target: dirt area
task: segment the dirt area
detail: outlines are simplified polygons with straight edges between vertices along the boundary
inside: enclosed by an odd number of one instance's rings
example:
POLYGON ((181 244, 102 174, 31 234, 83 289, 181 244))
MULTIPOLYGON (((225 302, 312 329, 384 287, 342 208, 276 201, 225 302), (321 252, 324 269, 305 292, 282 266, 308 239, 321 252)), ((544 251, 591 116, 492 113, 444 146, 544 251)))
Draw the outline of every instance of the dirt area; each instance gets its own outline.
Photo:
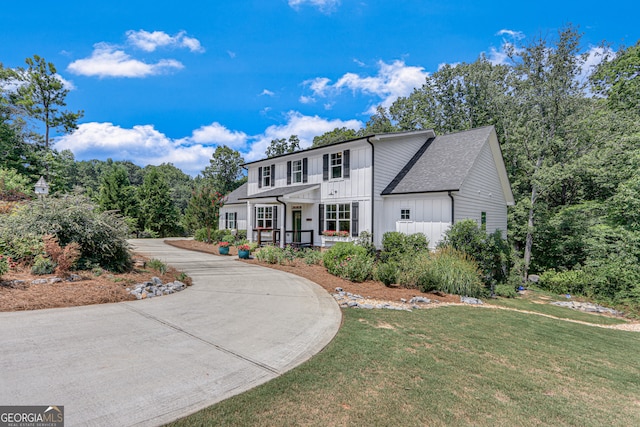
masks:
MULTIPOLYGON (((369 299, 398 302, 402 299, 408 300, 415 296, 421 296, 441 302, 454 303, 460 303, 460 297, 455 295, 423 293, 416 289, 409 289, 393 287, 387 287, 379 281, 368 281, 361 283, 353 283, 329 274, 324 267, 316 265, 308 266, 302 260, 297 260, 291 265, 278 265, 262 263, 253 258, 249 260, 241 260, 244 262, 289 272, 308 279, 318 284, 331 293, 335 292, 336 287, 340 287, 346 292, 357 294, 369 299)), ((173 246, 207 253, 218 254, 217 246, 192 240, 173 240, 165 242, 173 246)), ((238 255, 235 247, 230 247, 230 255, 238 255)))
MULTIPOLYGON (((172 268, 168 268, 166 273, 162 275, 156 271, 139 266, 129 273, 119 274, 113 274, 104 270, 99 276, 89 271, 74 272, 81 278, 70 282, 65 280, 57 283, 31 284, 32 279, 51 279, 59 276, 53 275, 32 275, 28 269, 19 267, 2 276, 0 283, 0 311, 15 311, 87 305, 118 302, 137 299, 126 291, 126 288, 134 284, 148 281, 154 276, 159 277, 164 283, 176 280, 179 272, 172 268), (15 280, 22 280, 24 283, 14 284, 15 280)), ((145 261, 142 257, 135 256, 136 260, 145 261)))

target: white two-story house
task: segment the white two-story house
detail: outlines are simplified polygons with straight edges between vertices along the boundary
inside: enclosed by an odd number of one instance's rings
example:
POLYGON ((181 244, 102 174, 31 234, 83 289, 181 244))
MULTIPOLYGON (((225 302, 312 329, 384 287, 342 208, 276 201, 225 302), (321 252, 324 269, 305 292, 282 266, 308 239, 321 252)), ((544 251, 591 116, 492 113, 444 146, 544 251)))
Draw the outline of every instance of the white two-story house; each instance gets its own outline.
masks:
POLYGON ((456 221, 470 217, 489 232, 507 230, 507 206, 515 204, 494 127, 484 127, 467 131, 438 136, 431 130, 378 134, 247 163, 248 182, 228 195, 220 213, 220 229, 246 229, 249 241, 269 242, 281 246, 291 244, 326 247, 338 241, 355 239, 363 230, 372 234, 374 243, 380 248, 383 234, 388 231, 398 231, 409 234, 420 232, 426 235, 432 247, 441 240, 444 232, 456 221))

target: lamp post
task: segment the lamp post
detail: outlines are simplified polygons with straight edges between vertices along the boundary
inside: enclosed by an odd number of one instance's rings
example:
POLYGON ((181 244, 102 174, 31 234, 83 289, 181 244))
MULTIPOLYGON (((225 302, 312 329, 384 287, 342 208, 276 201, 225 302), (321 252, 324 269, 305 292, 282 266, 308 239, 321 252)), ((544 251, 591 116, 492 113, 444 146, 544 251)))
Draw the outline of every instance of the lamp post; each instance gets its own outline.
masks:
POLYGON ((37 183, 35 185, 35 192, 38 196, 39 198, 43 200, 43 204, 44 202, 44 196, 46 196, 49 192, 49 184, 45 181, 44 177, 41 176, 37 183))

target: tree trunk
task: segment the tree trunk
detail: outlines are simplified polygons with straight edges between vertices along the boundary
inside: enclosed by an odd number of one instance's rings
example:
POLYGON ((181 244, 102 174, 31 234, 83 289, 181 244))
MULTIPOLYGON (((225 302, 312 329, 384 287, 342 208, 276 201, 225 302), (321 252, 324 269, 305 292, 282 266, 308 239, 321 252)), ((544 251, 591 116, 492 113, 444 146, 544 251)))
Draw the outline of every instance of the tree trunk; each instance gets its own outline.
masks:
MULTIPOLYGON (((535 222, 534 219, 534 208, 538 193, 538 189, 536 184, 532 182, 531 189, 531 195, 529 212, 528 217, 526 241, 525 240, 523 279, 525 283, 527 283, 530 264, 533 240, 533 231, 535 222)), ((544 160, 544 155, 540 155, 537 160, 535 168, 532 177, 535 177, 544 160)))

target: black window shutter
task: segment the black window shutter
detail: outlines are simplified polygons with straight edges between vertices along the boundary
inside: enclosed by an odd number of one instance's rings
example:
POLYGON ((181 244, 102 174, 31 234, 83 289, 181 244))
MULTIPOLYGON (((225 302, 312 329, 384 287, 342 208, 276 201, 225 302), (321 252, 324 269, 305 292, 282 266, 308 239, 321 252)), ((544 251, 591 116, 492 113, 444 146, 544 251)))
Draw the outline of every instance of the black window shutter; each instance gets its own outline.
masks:
POLYGON ((308 160, 307 158, 303 158, 302 163, 303 183, 307 183, 308 181, 308 160))
POLYGON ((321 235, 324 230, 324 204, 319 204, 319 229, 318 234, 320 234, 321 235))
POLYGON ((278 224, 277 220, 278 216, 278 208, 277 206, 273 206, 273 216, 272 214, 273 222, 273 229, 278 229, 278 224))
POLYGON ((225 229, 228 229, 229 228, 228 224, 229 226, 229 218, 228 220, 229 213, 227 212, 225 212, 225 229))
POLYGON ((350 150, 344 150, 343 155, 343 177, 346 178, 350 177, 350 150))
POLYGON ((287 163, 287 185, 290 185, 292 181, 291 177, 292 173, 292 163, 293 162, 289 161, 287 163))
POLYGON ((262 188, 262 167, 259 167, 258 170, 258 188, 262 188))
POLYGON ((351 227, 352 237, 358 237, 359 233, 359 202, 352 202, 351 223, 351 227))
POLYGON ((274 187, 275 185, 275 164, 274 164, 272 165, 271 166, 271 176, 270 181, 271 179, 271 186, 274 187))
POLYGON ((329 178, 329 154, 324 154, 323 157, 323 181, 327 181, 329 178))
POLYGON ((257 213, 258 212, 257 207, 254 207, 254 211, 253 220, 254 228, 257 228, 258 224, 257 213))

